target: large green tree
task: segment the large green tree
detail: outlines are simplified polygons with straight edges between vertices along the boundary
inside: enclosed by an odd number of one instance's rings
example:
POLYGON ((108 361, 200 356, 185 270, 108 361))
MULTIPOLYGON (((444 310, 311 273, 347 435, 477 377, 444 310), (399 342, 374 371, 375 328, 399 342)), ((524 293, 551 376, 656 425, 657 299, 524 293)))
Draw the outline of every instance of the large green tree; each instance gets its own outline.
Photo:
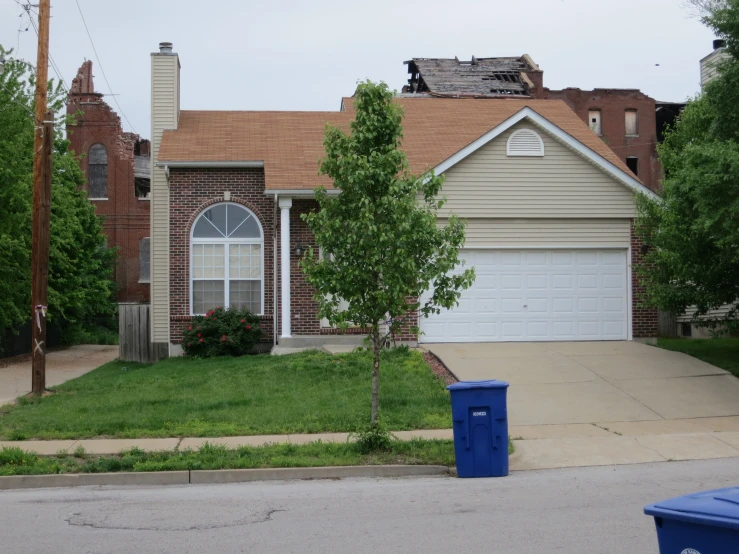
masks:
MULTIPOLYGON (((69 144, 63 134, 65 118, 59 117, 55 130, 53 158, 49 280, 49 318, 61 324, 86 323, 95 316, 109 314, 115 310, 113 299, 114 283, 110 280, 115 256, 114 250, 106 248, 101 219, 96 214, 83 189, 84 177, 78 161, 68 149, 69 144)), ((6 63, 4 72, 0 76, 0 330, 17 328, 31 317, 31 239, 34 124, 34 67, 17 59, 6 63)), ((49 88, 49 107, 59 114, 64 114, 65 96, 63 88, 52 81, 49 88)))
POLYGON ((323 187, 315 191, 320 210, 304 216, 323 254, 319 256, 311 249, 301 261, 307 280, 315 289, 320 315, 336 326, 351 324, 369 328, 374 355, 372 382, 371 426, 376 426, 379 407, 380 351, 389 334, 397 331, 407 312, 417 310, 425 317, 456 305, 462 290, 470 286, 474 279, 474 270, 452 271, 461 264, 458 253, 465 240, 464 224, 453 215, 444 227, 437 226, 437 215, 444 202, 440 195, 443 178, 432 173, 419 176, 409 174, 406 156, 400 149, 402 138, 402 109, 393 99, 393 94, 384 83, 377 84, 367 81, 358 86, 354 102, 356 113, 348 134, 335 127, 327 127, 324 144, 326 153, 320 167, 322 173, 330 177, 340 194, 329 196, 323 187), (380 330, 387 324, 387 335, 380 330))
POLYGON ((658 150, 664 173, 662 199, 656 200, 640 197, 637 203, 639 211, 637 230, 646 244, 652 247, 646 255, 645 263, 639 270, 645 282, 648 302, 665 310, 680 314, 692 305, 696 307, 695 322, 709 327, 725 326, 734 327, 739 319, 739 311, 736 306, 722 318, 706 317, 709 312, 726 304, 733 305, 739 300, 739 0, 695 0, 689 2, 701 11, 702 20, 720 37, 726 40, 729 58, 719 66, 719 76, 707 86, 701 94, 689 102, 674 127, 670 129, 658 150))

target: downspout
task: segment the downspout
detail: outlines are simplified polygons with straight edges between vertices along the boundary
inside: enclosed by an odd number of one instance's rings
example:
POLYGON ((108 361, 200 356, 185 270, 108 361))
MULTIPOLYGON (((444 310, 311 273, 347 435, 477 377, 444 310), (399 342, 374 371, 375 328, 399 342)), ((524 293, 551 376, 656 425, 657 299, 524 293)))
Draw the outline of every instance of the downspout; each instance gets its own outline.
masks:
POLYGON ((277 194, 274 195, 273 214, 273 346, 277 345, 278 329, 278 303, 277 280, 278 271, 277 266, 277 225, 278 205, 277 194))

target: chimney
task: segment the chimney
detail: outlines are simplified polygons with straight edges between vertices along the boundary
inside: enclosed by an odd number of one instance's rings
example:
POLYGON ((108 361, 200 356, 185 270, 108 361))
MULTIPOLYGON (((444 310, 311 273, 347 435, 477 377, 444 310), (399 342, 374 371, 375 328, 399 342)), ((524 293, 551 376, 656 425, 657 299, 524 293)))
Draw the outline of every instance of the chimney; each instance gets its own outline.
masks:
POLYGON ((717 50, 721 48, 725 48, 726 46, 726 41, 723 39, 716 39, 714 40, 713 41, 713 50, 717 50))
POLYGON ((151 280, 150 285, 151 301, 150 314, 151 336, 157 359, 168 355, 170 345, 169 326, 169 208, 169 180, 167 168, 156 165, 160 162, 159 155, 163 132, 173 130, 177 130, 180 112, 180 65, 178 55, 174 52, 172 42, 161 42, 158 51, 151 54, 151 140, 150 147, 151 157, 150 236, 151 280))
POLYGON ((530 95, 534 98, 540 99, 544 97, 543 72, 540 68, 528 54, 523 54, 521 59, 525 66, 521 71, 521 77, 530 95))

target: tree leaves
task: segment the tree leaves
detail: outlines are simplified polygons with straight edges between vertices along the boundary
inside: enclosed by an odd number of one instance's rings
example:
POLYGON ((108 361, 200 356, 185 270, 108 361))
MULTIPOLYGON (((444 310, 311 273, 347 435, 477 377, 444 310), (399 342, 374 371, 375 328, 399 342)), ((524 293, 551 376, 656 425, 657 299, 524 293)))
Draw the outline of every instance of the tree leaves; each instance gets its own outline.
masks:
POLYGON ((638 216, 636 230, 646 244, 652 247, 645 257, 645 263, 638 270, 646 283, 648 302, 665 310, 680 314, 691 306, 696 306, 695 321, 713 327, 739 320, 739 314, 735 308, 722 318, 702 318, 708 313, 727 304, 735 304, 739 298, 739 63, 735 57, 739 52, 739 0, 728 0, 715 5, 703 19, 721 38, 726 38, 731 58, 720 66, 719 76, 707 86, 703 94, 690 102, 658 150, 664 172, 663 197, 659 202, 642 196, 637 199, 638 216))
POLYGON ((368 81, 360 84, 355 97, 356 118, 351 124, 351 134, 327 126, 324 144, 327 156, 321 161, 321 172, 331 177, 341 195, 329 196, 322 188, 315 192, 321 210, 304 216, 322 251, 332 254, 319 259, 316 252, 309 252, 301 263, 307 280, 316 289, 320 315, 339 327, 350 323, 375 328, 388 319, 398 319, 411 310, 420 309, 422 315, 428 315, 441 308, 451 308, 457 303, 461 290, 469 286, 475 277, 472 268, 455 275, 450 274, 460 263, 458 252, 465 239, 464 224, 456 218, 451 218, 446 228, 437 227, 437 214, 444 201, 438 198, 443 181, 442 177, 431 174, 416 176, 409 174, 406 156, 400 149, 402 138, 402 108, 392 101, 392 93, 385 84, 375 84, 368 81), (429 300, 422 306, 418 300, 427 290, 433 290, 429 300))
MULTIPOLYGON (((115 306, 112 297, 114 285, 110 279, 116 252, 106 248, 101 222, 81 188, 85 179, 78 162, 68 150, 68 142, 63 138, 64 116, 58 119, 53 156, 49 292, 49 315, 51 319, 62 318, 67 321, 87 321, 96 315, 113 313, 115 306)), ((33 67, 24 62, 11 59, 0 77, 0 187, 0 329, 15 328, 30 318, 32 186, 34 122, 29 112, 33 112, 33 67)), ((65 95, 60 86, 51 82, 49 89, 49 106, 59 114, 65 109, 65 95)))

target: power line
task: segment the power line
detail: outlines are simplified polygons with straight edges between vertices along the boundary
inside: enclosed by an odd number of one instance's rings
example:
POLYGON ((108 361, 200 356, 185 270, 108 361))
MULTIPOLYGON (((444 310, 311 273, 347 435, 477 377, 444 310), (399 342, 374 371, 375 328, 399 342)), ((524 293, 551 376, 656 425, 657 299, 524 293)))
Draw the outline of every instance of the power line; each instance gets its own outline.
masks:
MULTIPOLYGON (((60 81, 63 85, 66 93, 69 94, 69 88, 64 78, 62 73, 59 69, 56 63, 50 53, 49 54, 50 64, 55 73, 60 81)), ((38 36, 38 29, 35 22, 29 13, 29 18, 32 26, 37 36, 38 36)), ((27 10, 30 12, 30 5, 27 10)))
POLYGON ((80 5, 78 0, 75 0, 79 12, 85 28, 99 66, 110 93, 119 111, 134 133, 138 134, 132 125, 119 104, 117 98, 113 95, 112 90, 97 52, 91 34, 87 25, 80 5))

